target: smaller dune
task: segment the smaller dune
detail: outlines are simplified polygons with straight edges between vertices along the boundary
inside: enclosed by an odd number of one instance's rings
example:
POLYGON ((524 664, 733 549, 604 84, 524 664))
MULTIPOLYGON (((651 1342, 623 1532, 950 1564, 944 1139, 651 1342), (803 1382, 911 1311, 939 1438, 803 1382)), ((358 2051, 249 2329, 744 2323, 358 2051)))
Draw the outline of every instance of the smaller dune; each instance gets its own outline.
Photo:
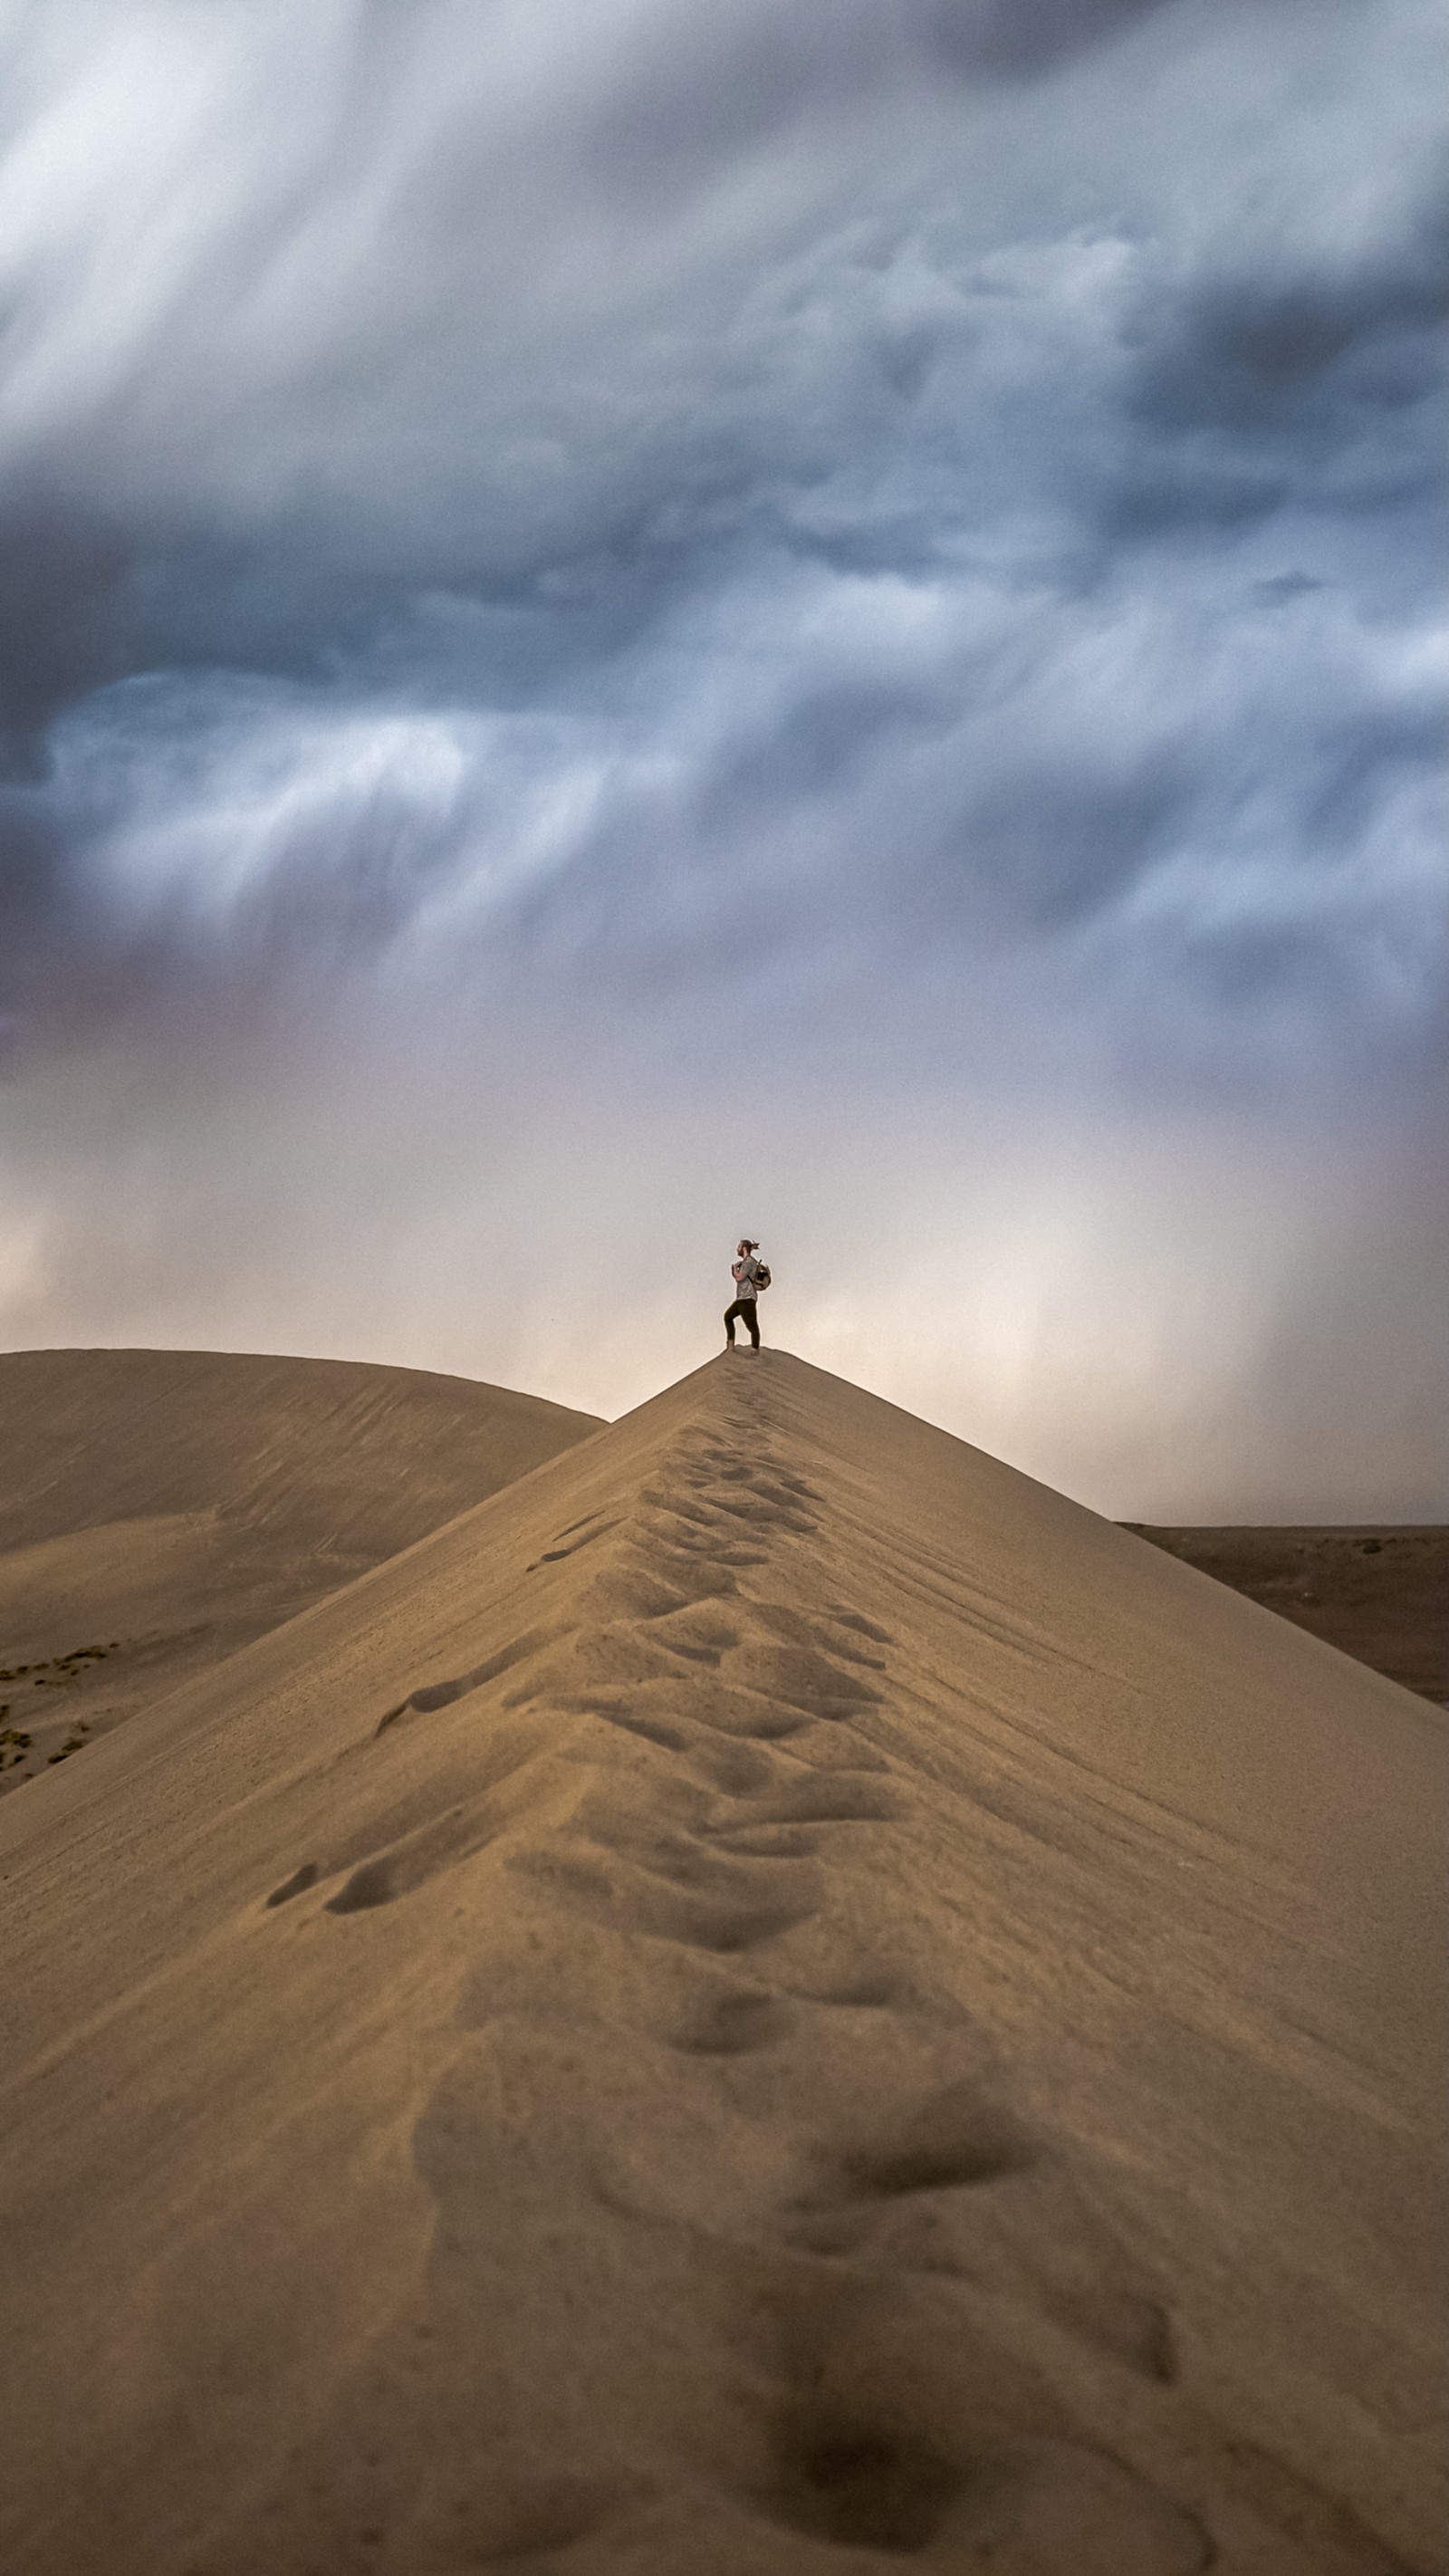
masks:
POLYGON ((596 1418, 498 1387, 424 1372, 364 1364, 203 1352, 59 1350, 0 1354, 0 1756, 0 1794, 86 1748, 129 1716, 599 1428, 596 1418))

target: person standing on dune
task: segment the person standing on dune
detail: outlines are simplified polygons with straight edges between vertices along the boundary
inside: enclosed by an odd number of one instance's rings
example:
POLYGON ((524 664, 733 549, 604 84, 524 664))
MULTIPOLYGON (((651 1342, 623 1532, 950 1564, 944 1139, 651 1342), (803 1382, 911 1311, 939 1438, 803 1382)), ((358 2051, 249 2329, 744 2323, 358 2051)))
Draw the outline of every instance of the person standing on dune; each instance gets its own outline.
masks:
POLYGON ((732 1276, 736 1284, 736 1299, 725 1311, 726 1349, 735 1348, 735 1323, 737 1319, 745 1323, 749 1332, 752 1350, 760 1349, 758 1322, 758 1293, 771 1282, 768 1268, 758 1260, 758 1243, 743 1237, 737 1247, 737 1257, 732 1266, 732 1276))

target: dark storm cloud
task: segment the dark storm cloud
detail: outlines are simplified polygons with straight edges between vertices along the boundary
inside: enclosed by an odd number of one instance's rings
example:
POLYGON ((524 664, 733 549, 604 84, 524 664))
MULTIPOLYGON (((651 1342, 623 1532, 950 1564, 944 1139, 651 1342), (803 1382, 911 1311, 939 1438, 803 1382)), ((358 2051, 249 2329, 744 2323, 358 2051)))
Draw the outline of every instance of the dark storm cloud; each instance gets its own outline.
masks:
POLYGON ((18 496, 0 509, 0 775, 34 774, 50 721, 70 700, 132 668, 135 644, 129 633, 123 593, 133 550, 125 538, 76 505, 18 496))
MULTIPOLYGON (((14 494, 0 520, 0 704, 9 752, 8 979, 37 1028, 85 996, 148 1017, 172 995, 355 981, 401 953, 415 979, 527 995, 544 1018, 674 989, 708 1018, 775 963, 807 1018, 822 929, 838 994, 862 977, 903 1045, 938 1002, 943 947, 966 990, 1015 972, 1141 1079, 1370 1063, 1396 1068, 1431 1029, 1436 677, 1422 615, 1438 370, 1423 118, 1377 65, 1423 41, 1414 7, 1225 10, 998 0, 694 11, 657 2, 598 11, 232 11, 119 11, 108 42, 64 7, 29 53, 9 141, 11 313, 0 439, 14 494)), ((1023 1058, 1042 1025, 1007 1011, 1023 1058)), ((980 994, 971 1021, 1008 1044, 980 994)))
POLYGON ((1448 247, 1437 209, 1409 206, 1391 241, 1372 240, 1352 262, 1279 259, 1272 274, 1211 278, 1146 321, 1123 410, 1134 431, 1107 486, 1109 526, 1122 536, 1202 524, 1223 528, 1268 521, 1290 507, 1316 507, 1343 521, 1356 514, 1430 530, 1440 491, 1444 432, 1444 328, 1448 247))
POLYGON ((72 869, 61 837, 0 787, 0 1079, 5 1074, 26 1033, 27 1013, 38 991, 45 991, 50 1018, 59 1010, 59 989, 73 972, 83 930, 72 918, 71 887, 72 869))
POLYGON ((1082 51, 1154 12, 1163 0, 921 0, 914 15, 923 32, 947 63, 969 70, 981 68, 1008 73, 1030 73, 1082 51))
POLYGON ((1213 284, 1183 301, 1145 366, 1135 406, 1140 416, 1171 428, 1208 424, 1229 434, 1299 435, 1315 428, 1330 444, 1342 437, 1353 413, 1398 412, 1427 398, 1443 384, 1439 335, 1449 301, 1446 270, 1449 241, 1437 204, 1414 210, 1392 245, 1371 244, 1370 255, 1345 267, 1213 284))
POLYGON ((874 96, 886 82, 908 80, 919 70, 970 80, 1035 76, 1167 5, 1167 0, 894 0, 800 0, 788 13, 771 4, 657 19, 631 66, 633 76, 588 124, 588 153, 605 186, 656 197, 697 187, 701 172, 782 134, 823 102, 874 96))

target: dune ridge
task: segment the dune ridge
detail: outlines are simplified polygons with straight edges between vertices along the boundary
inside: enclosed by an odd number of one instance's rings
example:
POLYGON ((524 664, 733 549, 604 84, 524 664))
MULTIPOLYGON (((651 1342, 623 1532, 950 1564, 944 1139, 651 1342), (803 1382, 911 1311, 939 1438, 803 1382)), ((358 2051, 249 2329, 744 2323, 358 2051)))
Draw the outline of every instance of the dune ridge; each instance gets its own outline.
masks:
POLYGON ((12 2475, 0 2504, 5 2563, 29 2576, 321 2576, 511 2568, 762 2576, 899 2566, 1050 2576, 1426 2576, 1439 2562, 1442 1976, 1436 1895, 1444 1729, 1434 1710, 1129 1535, 857 1390, 776 1351, 719 1361, 216 1667, 0 1814, 10 1951, 2 2131, 15 2246, 3 2320, 12 2475))

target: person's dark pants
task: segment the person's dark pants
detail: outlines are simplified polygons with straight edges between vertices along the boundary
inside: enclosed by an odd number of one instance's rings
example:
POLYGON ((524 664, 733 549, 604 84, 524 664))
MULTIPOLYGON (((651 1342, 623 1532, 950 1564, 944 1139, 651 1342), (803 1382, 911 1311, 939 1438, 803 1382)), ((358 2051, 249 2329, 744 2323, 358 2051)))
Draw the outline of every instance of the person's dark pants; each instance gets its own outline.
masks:
POLYGON ((735 1342, 734 1325, 737 1318, 747 1324, 752 1347, 758 1350, 760 1343, 757 1316, 757 1301, 752 1298, 738 1300, 725 1311, 724 1320, 728 1347, 733 1347, 735 1342))

